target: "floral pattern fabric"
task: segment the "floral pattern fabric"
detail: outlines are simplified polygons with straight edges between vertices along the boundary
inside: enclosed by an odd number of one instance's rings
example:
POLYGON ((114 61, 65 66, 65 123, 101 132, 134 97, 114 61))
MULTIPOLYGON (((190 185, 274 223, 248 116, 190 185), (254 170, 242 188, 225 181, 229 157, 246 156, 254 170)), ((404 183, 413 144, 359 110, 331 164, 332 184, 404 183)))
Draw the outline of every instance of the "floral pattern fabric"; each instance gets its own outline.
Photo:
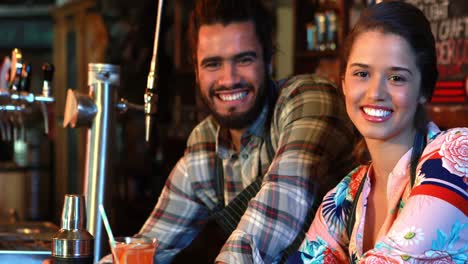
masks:
POLYGON ((379 231, 379 237, 373 249, 363 252, 363 239, 367 201, 371 188, 369 174, 371 166, 360 166, 351 172, 332 190, 326 195, 298 252, 289 259, 289 263, 438 263, 468 263, 468 128, 455 128, 442 132, 432 123, 429 124, 428 143, 417 166, 417 176, 412 189, 410 183, 409 168, 411 149, 400 159, 389 176, 387 188, 387 199, 388 209, 385 220, 379 231), (346 231, 349 216, 354 199, 358 199, 356 210, 356 219, 350 239, 346 231), (356 197, 357 188, 363 179, 365 182, 360 196, 356 197))

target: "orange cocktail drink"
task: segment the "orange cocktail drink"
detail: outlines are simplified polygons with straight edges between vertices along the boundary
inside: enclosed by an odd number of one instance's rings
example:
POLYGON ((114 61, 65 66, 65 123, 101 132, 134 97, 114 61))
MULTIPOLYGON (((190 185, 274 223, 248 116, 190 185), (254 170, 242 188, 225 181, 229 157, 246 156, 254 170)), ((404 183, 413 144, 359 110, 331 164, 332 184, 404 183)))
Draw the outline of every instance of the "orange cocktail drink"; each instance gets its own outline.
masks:
POLYGON ((126 237, 115 237, 116 244, 113 250, 113 264, 153 264, 153 259, 157 246, 157 240, 155 239, 144 238, 126 237))

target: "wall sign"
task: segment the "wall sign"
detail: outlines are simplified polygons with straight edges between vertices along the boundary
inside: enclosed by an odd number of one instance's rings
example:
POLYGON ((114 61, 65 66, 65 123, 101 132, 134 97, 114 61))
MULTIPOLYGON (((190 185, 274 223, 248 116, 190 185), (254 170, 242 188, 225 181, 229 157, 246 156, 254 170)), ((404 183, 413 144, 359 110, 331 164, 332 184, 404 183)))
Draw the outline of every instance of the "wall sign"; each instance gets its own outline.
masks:
POLYGON ((12 47, 25 48, 46 48, 50 49, 52 47, 53 31, 53 26, 52 19, 23 19, 25 18, 13 19, 9 18, 0 20, 0 34, 2 41, 0 41, 0 48, 9 49, 12 47))
POLYGON ((436 40, 437 55, 439 75, 439 80, 436 85, 433 98, 431 103, 455 104, 468 103, 468 5, 466 0, 404 0, 414 5, 422 10, 431 23, 432 30, 436 40))

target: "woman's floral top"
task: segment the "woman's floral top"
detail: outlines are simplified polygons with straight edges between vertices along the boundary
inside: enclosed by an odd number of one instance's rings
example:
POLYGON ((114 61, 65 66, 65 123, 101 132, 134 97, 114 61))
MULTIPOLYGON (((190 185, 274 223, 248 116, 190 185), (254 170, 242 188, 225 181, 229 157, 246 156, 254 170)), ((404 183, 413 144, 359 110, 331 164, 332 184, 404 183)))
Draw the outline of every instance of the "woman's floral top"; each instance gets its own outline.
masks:
POLYGON ((424 150, 416 171, 416 180, 412 189, 410 185, 409 168, 411 149, 399 161, 389 176, 387 195, 388 210, 385 221, 380 230, 379 237, 373 249, 363 252, 363 238, 367 199, 370 192, 369 170, 370 166, 360 166, 347 175, 337 186, 326 195, 298 252, 289 259, 289 263, 441 263, 468 263, 468 128, 457 128, 442 132, 432 123, 429 126, 428 144, 424 150), (356 220, 349 240, 346 230, 348 216, 359 185, 364 178, 365 182, 356 207, 356 220))

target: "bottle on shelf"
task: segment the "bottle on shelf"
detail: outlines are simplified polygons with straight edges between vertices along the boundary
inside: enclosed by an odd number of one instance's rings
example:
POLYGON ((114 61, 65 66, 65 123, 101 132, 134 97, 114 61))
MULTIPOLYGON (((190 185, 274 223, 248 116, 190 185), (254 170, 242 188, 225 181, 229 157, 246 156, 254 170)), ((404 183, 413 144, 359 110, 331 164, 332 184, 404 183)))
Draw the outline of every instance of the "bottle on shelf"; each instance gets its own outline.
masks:
POLYGON ((307 50, 312 51, 324 52, 325 51, 335 51, 338 47, 338 33, 339 23, 337 11, 336 12, 337 5, 336 1, 329 1, 321 1, 317 2, 316 9, 312 19, 312 21, 306 22, 306 46, 307 50))
POLYGON ((331 50, 336 50, 337 46, 338 38, 337 28, 338 30, 338 24, 336 12, 332 10, 328 10, 325 14, 326 22, 326 37, 327 35, 326 42, 326 49, 331 50))

